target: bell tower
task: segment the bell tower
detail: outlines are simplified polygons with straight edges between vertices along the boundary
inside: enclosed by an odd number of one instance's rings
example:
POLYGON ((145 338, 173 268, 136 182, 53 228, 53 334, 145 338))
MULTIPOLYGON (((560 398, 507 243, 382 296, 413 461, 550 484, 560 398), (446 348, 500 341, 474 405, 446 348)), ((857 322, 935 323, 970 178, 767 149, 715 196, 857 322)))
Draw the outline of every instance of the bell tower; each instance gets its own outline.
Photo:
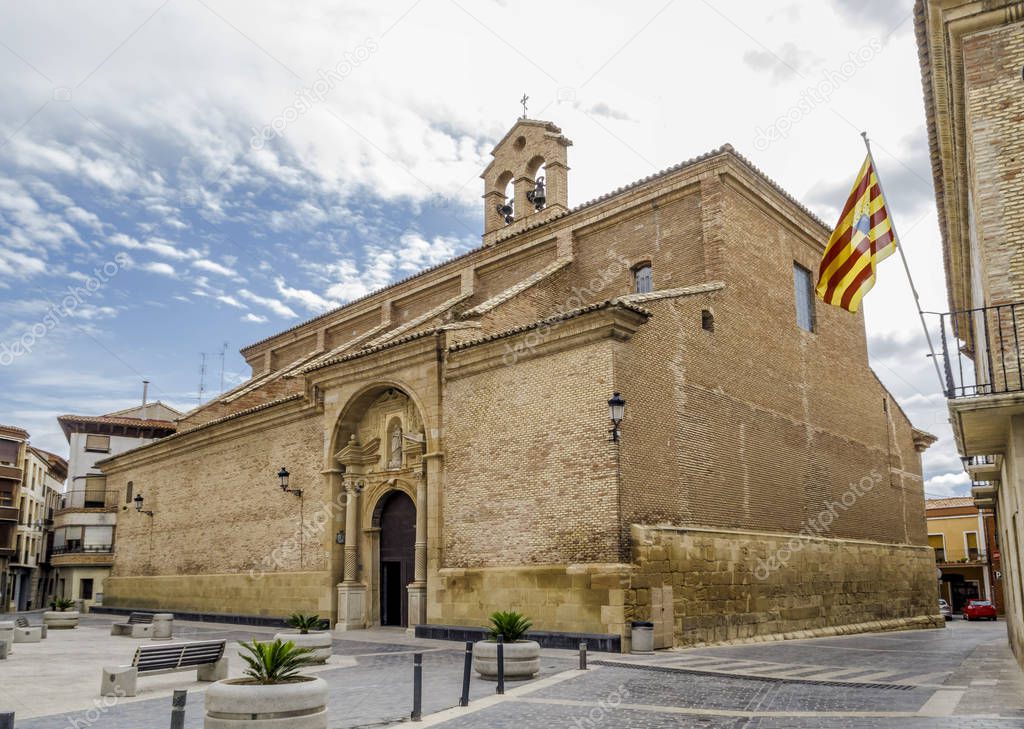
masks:
POLYGON ((567 178, 567 148, 573 142, 561 134, 561 129, 551 122, 528 119, 524 117, 519 119, 491 152, 493 159, 480 176, 484 181, 484 244, 491 244, 504 231, 512 232, 523 228, 528 223, 539 222, 557 213, 568 211, 567 178), (510 182, 512 186, 512 195, 505 194, 510 182))

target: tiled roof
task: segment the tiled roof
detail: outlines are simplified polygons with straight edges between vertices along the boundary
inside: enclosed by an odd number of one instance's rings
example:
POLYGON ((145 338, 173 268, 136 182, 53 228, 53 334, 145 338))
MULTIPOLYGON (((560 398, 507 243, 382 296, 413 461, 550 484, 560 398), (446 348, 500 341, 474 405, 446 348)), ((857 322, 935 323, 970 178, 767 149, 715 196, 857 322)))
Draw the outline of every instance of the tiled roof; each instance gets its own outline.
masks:
MULTIPOLYGON (((696 156, 576 206, 569 210, 518 230, 508 236, 496 239, 495 243, 499 243, 517 236, 524 232, 531 230, 598 204, 639 187, 720 155, 728 154, 737 160, 812 219, 825 230, 831 230, 827 224, 745 157, 737 152, 731 144, 726 143, 720 147, 703 154, 696 156)), ((339 311, 377 295, 382 291, 395 288, 409 281, 445 267, 454 262, 471 256, 487 248, 494 247, 481 245, 452 258, 422 270, 317 316, 309 319, 244 347, 240 351, 244 352, 314 322, 331 316, 339 311)))
POLYGON ((20 437, 25 439, 29 439, 29 433, 23 429, 17 426, 7 425, 0 424, 0 431, 8 431, 13 436, 20 437))
POLYGON ((335 357, 317 360, 302 368, 300 372, 304 374, 338 363, 352 360, 425 337, 434 335, 443 330, 439 327, 433 327, 385 342, 376 346, 364 348, 347 354, 342 353, 335 357))
POLYGON ((620 299, 616 299, 597 303, 575 309, 540 320, 508 329, 476 339, 457 343, 449 347, 449 351, 453 352, 527 331, 577 317, 586 313, 612 307, 617 307, 627 309, 648 317, 652 316, 652 312, 644 308, 620 299))
POLYGON ((219 418, 179 431, 168 436, 142 445, 98 462, 97 466, 116 458, 128 454, 133 454, 139 451, 162 444, 188 434, 228 421, 271 408, 287 402, 304 398, 303 393, 296 393, 223 416, 219 418))
POLYGON ((66 437, 70 437, 71 427, 75 425, 106 425, 161 430, 173 432, 177 429, 177 425, 174 421, 108 416, 89 416, 66 414, 56 417, 66 437))
POLYGON ((967 497, 930 498, 925 500, 926 509, 950 508, 969 507, 974 507, 974 498, 969 496, 967 497))
POLYGON ((506 302, 560 270, 571 263, 573 259, 569 257, 562 257, 555 260, 547 266, 520 281, 473 308, 461 314, 465 318, 479 316, 492 310, 501 304, 506 302))

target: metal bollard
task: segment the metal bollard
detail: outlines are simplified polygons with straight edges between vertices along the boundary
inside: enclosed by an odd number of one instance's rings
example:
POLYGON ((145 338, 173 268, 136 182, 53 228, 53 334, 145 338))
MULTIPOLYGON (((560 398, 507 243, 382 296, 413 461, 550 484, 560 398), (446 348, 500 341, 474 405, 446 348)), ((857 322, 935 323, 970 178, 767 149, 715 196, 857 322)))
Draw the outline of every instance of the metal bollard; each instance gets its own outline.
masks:
POLYGON ((464 707, 469 706, 469 700, 470 682, 472 666, 472 662, 473 642, 467 640, 465 650, 464 671, 463 675, 462 692, 460 699, 459 706, 464 707))
POLYGON ((499 635, 497 638, 497 681, 496 694, 504 694, 504 649, 503 636, 499 635))
POLYGON ((14 729, 15 712, 0 712, 0 729, 14 729))
POLYGON ((413 707, 410 718, 414 721, 420 721, 422 710, 422 663, 423 653, 414 653, 414 678, 413 707))
POLYGON ((185 710, 187 698, 187 690, 173 690, 172 705, 170 729, 184 729, 185 725, 185 710))
POLYGON ((579 670, 587 670, 587 643, 582 641, 579 645, 579 670))

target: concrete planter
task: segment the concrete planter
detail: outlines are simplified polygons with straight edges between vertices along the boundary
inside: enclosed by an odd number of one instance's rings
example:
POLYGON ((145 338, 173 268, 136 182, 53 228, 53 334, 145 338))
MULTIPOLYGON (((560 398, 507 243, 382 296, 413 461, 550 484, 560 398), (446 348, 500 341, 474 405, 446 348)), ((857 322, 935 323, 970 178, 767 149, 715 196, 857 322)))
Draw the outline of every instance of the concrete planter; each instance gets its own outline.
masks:
MULTIPOLYGON (((506 680, 526 680, 537 674, 540 669, 540 644, 535 641, 522 640, 512 643, 503 644, 504 674, 506 680)), ((474 643, 473 660, 474 668, 484 680, 497 680, 497 642, 485 640, 474 643)))
POLYGON ((297 681, 281 684, 265 685, 246 683, 244 679, 232 679, 216 682, 206 691, 204 729, 327 729, 328 685, 323 679, 306 676, 297 681))
POLYGON ((43 623, 49 629, 73 629, 78 627, 80 612, 71 610, 65 611, 48 611, 43 613, 43 623))
POLYGON ((333 653, 333 634, 328 631, 311 631, 306 634, 302 634, 297 631, 288 630, 274 635, 274 640, 280 639, 282 642, 291 641, 298 647, 312 649, 310 656, 314 662, 324 664, 333 653))

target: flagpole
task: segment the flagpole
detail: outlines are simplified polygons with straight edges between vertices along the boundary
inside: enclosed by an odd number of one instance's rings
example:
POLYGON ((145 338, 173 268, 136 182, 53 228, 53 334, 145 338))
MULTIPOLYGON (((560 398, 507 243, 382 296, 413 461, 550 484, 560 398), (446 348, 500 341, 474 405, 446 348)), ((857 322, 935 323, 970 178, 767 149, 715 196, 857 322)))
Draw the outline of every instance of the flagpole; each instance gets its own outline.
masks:
MULTIPOLYGON (((888 217, 895 242, 911 289, 922 327, 928 346, 930 354, 940 385, 940 389, 944 394, 946 391, 946 384, 941 373, 937 357, 921 306, 918 292, 914 283, 901 241, 895 226, 894 217, 891 213, 888 217)), ((879 172, 874 162, 869 140, 866 130, 861 133, 879 188, 882 198, 887 201, 881 181, 879 172)))

